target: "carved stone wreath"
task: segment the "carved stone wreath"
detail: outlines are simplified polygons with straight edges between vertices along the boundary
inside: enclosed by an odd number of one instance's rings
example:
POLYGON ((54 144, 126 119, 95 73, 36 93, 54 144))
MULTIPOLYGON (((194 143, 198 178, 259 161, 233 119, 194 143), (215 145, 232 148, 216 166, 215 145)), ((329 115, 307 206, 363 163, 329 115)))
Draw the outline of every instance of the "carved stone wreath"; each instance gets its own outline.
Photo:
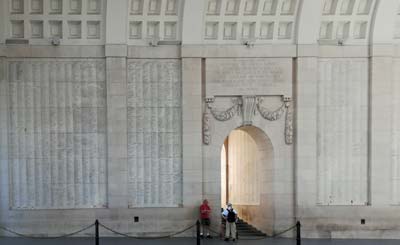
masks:
POLYGON ((264 119, 271 121, 275 121, 280 119, 286 111, 285 126, 285 140, 286 144, 293 144, 293 116, 291 102, 291 98, 282 96, 283 101, 281 106, 275 110, 271 111, 262 106, 263 98, 256 96, 242 96, 232 98, 232 106, 224 110, 218 109, 213 107, 214 98, 207 98, 206 101, 207 106, 206 111, 203 116, 203 144, 209 145, 211 142, 210 113, 217 121, 228 121, 236 115, 242 115, 242 125, 252 125, 253 118, 257 110, 264 119))

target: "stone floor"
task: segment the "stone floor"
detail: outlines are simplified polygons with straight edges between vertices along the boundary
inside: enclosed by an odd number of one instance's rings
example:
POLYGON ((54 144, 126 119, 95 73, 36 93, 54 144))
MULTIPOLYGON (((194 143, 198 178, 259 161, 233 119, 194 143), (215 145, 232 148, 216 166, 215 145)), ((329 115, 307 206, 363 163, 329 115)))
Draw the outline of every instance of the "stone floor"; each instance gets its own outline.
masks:
MULTIPOLYGON (((95 242, 93 238, 72 238, 48 240, 33 239, 35 240, 16 238, 0 238, 0 245, 95 245, 95 242)), ((180 238, 157 240, 141 240, 121 238, 101 238, 100 245, 137 245, 159 245, 163 244, 168 245, 195 245, 197 241, 193 238, 180 238)), ((304 239, 301 244, 304 245, 396 245, 400 244, 400 240, 328 240, 308 239, 304 239)), ((200 244, 205 245, 231 244, 262 245, 260 244, 288 245, 295 245, 297 241, 289 239, 280 239, 248 240, 240 240, 234 243, 232 242, 225 242, 218 239, 214 239, 210 240, 202 240, 200 244)))

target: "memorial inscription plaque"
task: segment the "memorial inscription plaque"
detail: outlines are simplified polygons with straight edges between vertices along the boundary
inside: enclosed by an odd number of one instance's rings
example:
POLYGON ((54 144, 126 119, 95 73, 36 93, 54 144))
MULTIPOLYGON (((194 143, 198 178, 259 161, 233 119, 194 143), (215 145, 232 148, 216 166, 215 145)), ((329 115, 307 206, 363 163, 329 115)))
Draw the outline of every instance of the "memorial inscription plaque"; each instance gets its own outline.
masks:
POLYGON ((11 183, 11 208, 16 209, 42 209, 89 208, 104 207, 106 203, 106 113, 105 62, 101 59, 26 59, 22 60, 8 60, 8 92, 9 106, 8 154, 11 183))
POLYGON ((174 207, 180 205, 182 198, 182 177, 181 112, 181 78, 180 73, 181 65, 179 60, 170 59, 160 60, 142 60, 130 59, 128 63, 128 94, 127 99, 128 105, 127 110, 128 130, 128 169, 129 207, 174 207))
POLYGON ((291 95, 292 81, 292 60, 289 58, 242 58, 235 59, 218 58, 214 59, 206 59, 206 96, 209 97, 219 95, 291 95))
POLYGON ((361 58, 345 59, 333 58, 320 59, 318 64, 319 76, 317 87, 318 91, 317 122, 318 135, 317 139, 318 183, 317 196, 319 205, 366 205, 368 201, 368 89, 369 85, 368 76, 368 59, 361 58))

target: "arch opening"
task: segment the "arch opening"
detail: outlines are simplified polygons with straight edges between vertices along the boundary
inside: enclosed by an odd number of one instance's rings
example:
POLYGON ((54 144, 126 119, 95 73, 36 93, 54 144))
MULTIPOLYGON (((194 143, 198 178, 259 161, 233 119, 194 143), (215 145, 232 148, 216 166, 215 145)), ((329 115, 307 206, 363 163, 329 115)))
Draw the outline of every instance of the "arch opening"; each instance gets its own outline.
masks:
POLYGON ((225 139, 221 149, 221 207, 225 208, 228 202, 232 203, 240 218, 262 231, 271 234, 273 230, 273 225, 274 217, 272 192, 273 194, 273 162, 274 156, 272 143, 268 136, 259 128, 252 126, 245 126, 232 130, 225 139))

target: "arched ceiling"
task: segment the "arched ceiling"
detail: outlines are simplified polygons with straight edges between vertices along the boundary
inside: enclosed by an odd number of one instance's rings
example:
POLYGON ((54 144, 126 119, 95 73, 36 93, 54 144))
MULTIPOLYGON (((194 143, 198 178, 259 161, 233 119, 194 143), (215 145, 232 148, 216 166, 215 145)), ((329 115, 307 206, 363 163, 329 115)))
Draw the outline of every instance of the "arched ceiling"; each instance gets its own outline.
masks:
POLYGON ((203 39, 204 43, 233 44, 240 44, 244 42, 265 43, 272 43, 276 42, 289 43, 293 43, 295 35, 295 25, 296 15, 298 11, 298 0, 206 0, 205 6, 203 27, 203 39))
POLYGON ((372 16, 374 12, 376 1, 374 0, 325 0, 322 10, 318 42, 324 44, 333 41, 337 43, 348 44, 361 44, 368 43, 372 16))
MULTIPOLYGON (((189 43, 204 44, 242 44, 249 40, 255 44, 294 44, 347 45, 365 45, 373 43, 398 43, 400 39, 400 2, 396 0, 203 0, 186 0, 185 5, 190 5, 196 1, 197 9, 203 11, 193 15, 193 9, 187 6, 184 8, 192 12, 184 13, 183 24, 197 22, 201 32, 193 35, 193 30, 188 32, 192 34, 188 39, 189 43), (197 21, 192 20, 197 17, 197 21)), ((184 44, 187 37, 184 28, 183 37, 184 44)))
POLYGON ((181 41, 185 45, 237 45, 247 43, 256 45, 263 44, 306 44, 339 45, 396 44, 400 42, 400 0, 121 0, 126 6, 125 20, 127 24, 121 23, 121 30, 106 30, 107 12, 112 0, 8 0, 0 2, 0 42, 4 43, 6 39, 29 39, 29 44, 49 44, 49 39, 53 37, 61 38, 61 45, 102 44, 106 42, 104 37, 107 33, 124 32, 127 45, 148 45, 153 40, 177 43, 181 41))

